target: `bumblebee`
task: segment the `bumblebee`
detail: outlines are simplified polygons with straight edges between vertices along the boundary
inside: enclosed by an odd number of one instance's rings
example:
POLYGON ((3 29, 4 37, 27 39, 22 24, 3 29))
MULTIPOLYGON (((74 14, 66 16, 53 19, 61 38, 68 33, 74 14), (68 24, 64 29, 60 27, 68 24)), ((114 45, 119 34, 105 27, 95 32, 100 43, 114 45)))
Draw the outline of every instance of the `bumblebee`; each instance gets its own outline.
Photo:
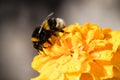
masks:
POLYGON ((58 35, 57 36, 56 32, 64 32, 63 29, 65 27, 65 23, 63 19, 59 18, 56 18, 52 17, 52 18, 50 17, 54 14, 52 12, 51 15, 50 13, 42 23, 40 26, 36 27, 34 31, 33 30, 32 38, 31 39, 33 43, 33 47, 39 51, 43 51, 43 48, 47 48, 43 46, 45 45, 42 45, 46 42, 48 42, 51 46, 52 44, 49 40, 49 39, 52 35, 57 37, 58 35))

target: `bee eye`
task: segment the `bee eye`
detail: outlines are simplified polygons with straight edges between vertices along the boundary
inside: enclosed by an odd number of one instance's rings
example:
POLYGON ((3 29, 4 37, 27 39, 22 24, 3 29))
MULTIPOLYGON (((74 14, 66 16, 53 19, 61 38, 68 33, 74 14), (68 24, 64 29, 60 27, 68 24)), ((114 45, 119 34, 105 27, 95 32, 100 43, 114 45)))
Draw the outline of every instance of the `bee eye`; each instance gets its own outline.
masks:
POLYGON ((53 18, 52 18, 48 20, 48 23, 51 29, 55 28, 56 24, 56 20, 53 18))

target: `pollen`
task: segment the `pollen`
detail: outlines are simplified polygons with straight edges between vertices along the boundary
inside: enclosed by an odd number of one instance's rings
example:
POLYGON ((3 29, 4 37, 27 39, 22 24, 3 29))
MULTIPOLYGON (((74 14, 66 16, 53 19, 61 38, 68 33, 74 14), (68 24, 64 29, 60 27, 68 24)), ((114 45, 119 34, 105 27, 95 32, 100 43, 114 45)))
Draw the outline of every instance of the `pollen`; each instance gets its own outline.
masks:
MULTIPOLYGON (((95 24, 87 23, 83 25, 76 23, 77 24, 70 25, 64 28, 64 33, 58 32, 59 37, 51 37, 50 40, 53 45, 46 48, 43 48, 44 53, 42 55, 39 51, 38 54, 34 58, 31 65, 33 69, 39 73, 39 74, 37 77, 33 78, 30 79, 33 80, 120 80, 120 31, 115 31, 109 28, 100 28, 99 25, 95 24)), ((33 41, 37 40, 33 38, 32 38, 33 41)), ((48 43, 45 43, 46 47, 48 43)))
POLYGON ((44 28, 47 30, 50 30, 50 27, 48 23, 47 22, 44 24, 44 28))
POLYGON ((34 37, 33 38, 32 36, 31 41, 36 42, 38 42, 40 40, 34 37))

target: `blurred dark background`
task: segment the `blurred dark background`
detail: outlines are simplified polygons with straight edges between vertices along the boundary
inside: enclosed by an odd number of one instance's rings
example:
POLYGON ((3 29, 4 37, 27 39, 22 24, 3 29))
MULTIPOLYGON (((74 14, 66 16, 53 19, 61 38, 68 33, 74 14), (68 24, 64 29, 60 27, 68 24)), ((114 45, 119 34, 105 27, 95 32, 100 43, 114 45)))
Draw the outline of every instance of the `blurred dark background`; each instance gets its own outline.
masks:
POLYGON ((34 30, 35 26, 36 26, 40 25, 45 18, 50 12, 54 12, 55 13, 54 16, 57 17, 63 18, 66 22, 67 25, 72 24, 78 22, 81 24, 83 24, 87 22, 100 24, 99 25, 99 26, 104 27, 109 27, 115 30, 120 30, 120 0, 41 0, 37 1, 37 0, 32 1, 28 0, 20 0, 22 1, 16 0, 12 0, 6 1, 8 0, 2 0, 4 1, 0 1, 0 80, 31 80, 29 79, 38 75, 36 71, 34 71, 31 67, 31 63, 33 59, 33 58, 37 53, 37 51, 32 47, 31 38, 32 31, 34 30))

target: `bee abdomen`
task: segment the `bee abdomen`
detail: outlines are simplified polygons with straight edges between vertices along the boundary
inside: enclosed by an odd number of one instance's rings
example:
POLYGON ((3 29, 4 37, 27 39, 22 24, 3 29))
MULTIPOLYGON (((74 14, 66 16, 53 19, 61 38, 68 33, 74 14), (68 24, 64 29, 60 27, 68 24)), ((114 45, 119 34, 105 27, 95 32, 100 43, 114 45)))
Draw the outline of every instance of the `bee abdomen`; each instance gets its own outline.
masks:
POLYGON ((57 22, 56 27, 56 28, 60 29, 64 28, 66 24, 65 24, 64 20, 60 18, 56 18, 56 24, 57 22))

